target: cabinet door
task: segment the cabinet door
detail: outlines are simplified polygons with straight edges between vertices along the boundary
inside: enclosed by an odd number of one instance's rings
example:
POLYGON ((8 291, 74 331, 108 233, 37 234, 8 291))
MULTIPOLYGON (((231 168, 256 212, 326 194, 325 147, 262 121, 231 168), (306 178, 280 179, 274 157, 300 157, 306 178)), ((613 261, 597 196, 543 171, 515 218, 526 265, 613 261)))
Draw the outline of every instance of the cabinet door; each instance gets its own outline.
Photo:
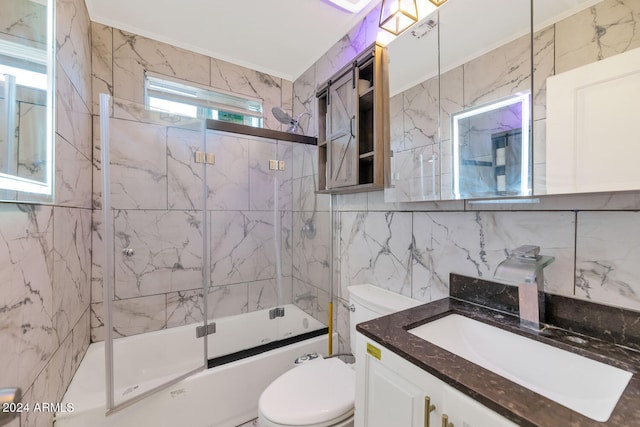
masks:
POLYGON ((358 361, 357 366, 355 427, 439 427, 441 422, 440 403, 442 399, 443 382, 392 352, 370 341, 361 334, 356 333, 358 361), (425 411, 427 403, 431 409, 425 411))
POLYGON ((444 385, 443 406, 442 413, 448 415, 449 421, 455 427, 518 427, 516 424, 495 412, 471 398, 447 385, 444 385))
POLYGON ((424 393, 422 389, 375 359, 367 357, 369 363, 367 387, 367 400, 365 424, 368 427, 386 427, 393 426, 424 427, 424 417, 423 413, 424 403, 424 393))
POLYGON ((331 84, 329 89, 328 112, 329 118, 328 122, 329 128, 327 137, 328 143, 328 174, 327 187, 332 188, 356 185, 358 181, 358 154, 357 121, 358 101, 352 73, 348 73, 331 84))

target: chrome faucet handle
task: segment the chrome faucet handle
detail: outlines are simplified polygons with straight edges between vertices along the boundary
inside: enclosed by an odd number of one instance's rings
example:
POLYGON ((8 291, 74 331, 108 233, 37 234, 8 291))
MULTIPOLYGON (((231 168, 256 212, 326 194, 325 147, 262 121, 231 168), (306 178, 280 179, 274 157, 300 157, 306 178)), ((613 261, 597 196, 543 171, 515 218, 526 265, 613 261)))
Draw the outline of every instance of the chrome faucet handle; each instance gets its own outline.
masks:
POLYGON ((512 251, 511 256, 515 256, 523 258, 537 259, 539 255, 540 251, 540 247, 533 245, 524 245, 517 248, 512 251))

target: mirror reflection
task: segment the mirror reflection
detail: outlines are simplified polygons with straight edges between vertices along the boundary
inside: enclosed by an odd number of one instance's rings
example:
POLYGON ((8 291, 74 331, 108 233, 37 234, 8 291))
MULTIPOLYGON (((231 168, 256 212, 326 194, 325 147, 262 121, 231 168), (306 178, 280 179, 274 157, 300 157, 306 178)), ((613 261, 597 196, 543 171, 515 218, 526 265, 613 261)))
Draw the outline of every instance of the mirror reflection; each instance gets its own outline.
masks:
POLYGON ((6 190, 1 193, 1 198, 12 200, 28 200, 29 196, 18 195, 23 192, 47 196, 52 196, 53 154, 53 46, 53 11, 49 1, 5 0, 0 18, 0 88, 0 189, 6 190))
POLYGON ((453 190, 454 198, 459 199, 479 198, 495 196, 519 196, 531 194, 530 154, 529 107, 529 94, 512 97, 457 113, 452 116, 453 142, 453 190))

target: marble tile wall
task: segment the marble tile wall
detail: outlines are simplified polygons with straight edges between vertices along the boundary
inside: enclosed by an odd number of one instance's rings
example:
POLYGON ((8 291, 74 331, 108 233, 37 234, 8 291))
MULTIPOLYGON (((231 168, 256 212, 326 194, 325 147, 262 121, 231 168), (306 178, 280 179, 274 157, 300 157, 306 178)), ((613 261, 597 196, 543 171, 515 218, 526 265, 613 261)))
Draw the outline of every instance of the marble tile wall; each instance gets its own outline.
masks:
MULTIPOLYGON (((383 191, 336 196, 335 268, 336 272, 337 321, 341 350, 348 350, 349 330, 346 289, 349 285, 366 282, 424 301, 433 301, 449 295, 449 272, 490 280, 497 264, 514 248, 523 244, 539 244, 543 253, 556 256, 555 262, 546 269, 545 280, 546 290, 551 293, 640 311, 640 272, 636 247, 640 245, 640 219, 640 192, 610 193, 540 197, 536 204, 482 204, 464 201, 445 201, 397 203, 388 190, 383 191)), ((536 71, 533 92, 536 133, 544 132, 545 104, 545 77, 640 46, 640 37, 635 30, 640 19, 640 3, 635 0, 606 0, 550 27, 539 30, 534 37, 534 66, 536 71)), ((480 76, 489 82, 497 77, 506 83, 497 85, 502 91, 525 81, 499 73, 505 68, 488 64, 498 64, 493 53, 451 70, 441 76, 442 109, 448 114, 458 111, 465 105, 481 102, 494 87, 469 78, 473 75, 480 76)), ((431 133, 427 118, 413 130, 412 126, 429 107, 424 105, 429 96, 426 82, 391 99, 391 132, 395 163, 411 162, 396 154, 414 143, 427 144, 431 133)), ((294 111, 314 111, 309 87, 320 84, 332 73, 327 68, 344 49, 338 44, 294 83, 294 111)), ((394 190, 411 195, 415 190, 407 179, 394 190)), ((544 158, 544 145, 537 144, 535 158, 544 158)), ((442 120, 442 135, 448 134, 448 120, 442 120)), ((443 162, 442 176, 451 172, 449 163, 443 162)), ((537 174, 544 172, 544 164, 535 164, 537 174)), ((450 153, 447 144, 443 144, 443 158, 450 153)), ((525 41, 517 40, 511 43, 519 46, 525 41)), ((349 34, 359 34, 360 26, 349 34)))
MULTIPOLYGON (((117 336, 126 336, 195 322, 203 319, 202 269, 204 238, 210 241, 211 286, 207 295, 209 319, 268 308, 292 302, 293 216, 293 177, 296 172, 293 143, 207 131, 206 138, 207 150, 216 153, 216 164, 206 166, 207 210, 203 217, 203 201, 204 169, 192 162, 194 152, 203 149, 202 132, 163 125, 151 121, 143 122, 112 118, 109 125, 112 137, 111 162, 111 187, 115 241, 114 328, 117 336), (268 169, 268 159, 284 159, 286 171, 275 172, 268 169), (276 244, 280 246, 280 260, 283 278, 280 284, 276 279, 276 244), (133 248, 134 256, 123 256, 123 248, 133 248), (274 221, 280 226, 281 234, 274 235, 274 221), (278 216, 274 215, 274 203, 278 201, 278 216), (208 234, 204 233, 204 220, 208 226, 208 234)), ((92 340, 103 340, 103 298, 101 257, 103 241, 102 210, 94 212, 92 292, 92 340)), ((101 189, 96 186, 94 205, 100 206, 101 189)), ((94 183, 101 183, 101 170, 95 168, 94 183)))
MULTIPOLYGON (((328 297, 327 280, 315 277, 328 272, 326 227, 328 202, 314 194, 316 165, 313 159, 315 148, 292 143, 261 140, 221 133, 208 133, 206 150, 216 153, 216 165, 207 168, 207 218, 211 242, 212 286, 207 296, 210 317, 238 314, 278 304, 278 286, 282 287, 281 302, 304 301, 309 312, 325 320, 328 297), (282 233, 278 235, 284 281, 279 285, 276 279, 274 221, 281 225, 282 233), (277 175, 268 170, 267 159, 277 158, 285 161, 286 169, 277 175), (315 236, 301 231, 308 224, 321 229, 315 236), (325 294, 314 288, 311 292, 304 286, 323 283, 325 294), (276 187, 280 216, 273 217, 276 187), (314 239, 323 243, 318 249, 306 242, 314 239)), ((198 212, 202 207, 203 170, 192 165, 193 153, 200 149, 201 142, 186 130, 120 120, 116 124, 112 155, 116 160, 112 170, 113 204, 119 209, 116 214, 116 303, 118 334, 128 335, 202 320, 202 292, 198 290, 198 279, 201 272, 202 220, 198 212), (139 247, 132 258, 123 258, 118 251, 127 245, 139 247)), ((266 128, 283 129, 271 116, 271 108, 278 105, 289 111, 311 106, 315 100, 314 85, 301 92, 305 80, 298 81, 298 94, 305 93, 305 98, 293 99, 294 83, 100 24, 92 23, 93 109, 97 115, 98 93, 108 93, 119 99, 142 103, 144 70, 263 100, 266 128)), ((101 211, 95 211, 93 232, 92 309, 92 338, 99 341, 103 335, 101 261, 102 229, 101 211)), ((96 161, 94 169, 94 207, 100 208, 101 167, 96 161)), ((307 130, 312 122, 307 114, 301 118, 301 125, 307 130)), ((94 158, 99 157, 99 143, 94 134, 94 158)), ((314 83, 315 71, 307 81, 314 83)))
MULTIPOLYGON (((0 356, 0 375, 4 386, 16 385, 22 388, 25 402, 59 402, 63 395, 89 344, 90 336, 89 317, 91 265, 91 183, 92 159, 91 144, 90 53, 89 17, 83 0, 57 0, 56 5, 57 12, 56 105, 56 139, 55 200, 53 204, 26 203, 0 203, 0 344, 3 350, 0 356)), ((36 15, 21 12, 4 8, 0 18, 0 31, 13 30, 12 36, 22 38, 28 33, 29 19, 36 15)), ((28 412, 10 425, 48 427, 52 426, 53 412, 28 412)), ((38 7, 34 2, 18 2, 26 7, 38 7)))

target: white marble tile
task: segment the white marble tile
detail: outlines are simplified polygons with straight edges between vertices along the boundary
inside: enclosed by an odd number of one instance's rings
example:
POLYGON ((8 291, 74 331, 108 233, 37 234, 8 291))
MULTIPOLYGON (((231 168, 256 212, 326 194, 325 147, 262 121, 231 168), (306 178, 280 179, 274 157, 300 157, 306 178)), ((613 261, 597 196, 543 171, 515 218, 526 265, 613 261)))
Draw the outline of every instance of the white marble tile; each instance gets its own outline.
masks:
POLYGON ((210 82, 210 58, 206 56, 130 33, 125 31, 113 29, 113 92, 114 96, 144 105, 144 70, 208 86, 210 82))
POLYGON ((640 46, 640 33, 637 29, 640 18, 640 4, 635 0, 605 0, 595 5, 555 24, 556 36, 556 46, 555 61, 556 73, 561 73, 568 70, 615 55, 640 46))
POLYGON ((364 192, 359 193, 341 194, 330 196, 334 197, 335 205, 335 211, 366 211, 368 208, 368 193, 364 192))
POLYGON ((92 155, 92 123, 91 112, 70 80, 59 62, 56 64, 56 102, 55 109, 56 127, 55 132, 76 148, 81 154, 90 159, 92 155))
POLYGON ((196 152, 205 151, 202 131, 174 128, 167 128, 167 174, 168 192, 167 199, 169 209, 181 209, 190 210, 203 209, 203 179, 204 173, 203 168, 208 168, 207 173, 211 172, 214 166, 195 163, 194 157, 196 152))
POLYGON ((211 286, 208 290, 208 304, 209 318, 212 319, 245 313, 248 311, 248 285, 245 283, 232 284, 234 285, 211 286))
POLYGON ((0 18, 0 31, 6 37, 12 37, 30 40, 35 44, 42 44, 46 43, 46 32, 41 23, 46 20, 46 9, 45 5, 36 3, 14 2, 4 4, 3 12, 0 18))
MULTIPOLYGON (((3 259, 12 260, 8 271, 10 283, 24 287, 25 291, 21 316, 19 372, 20 382, 26 385, 32 382, 44 366, 57 347, 57 342, 53 327, 52 280, 53 274, 52 265, 53 253, 53 208, 48 206, 24 205, 17 205, 18 212, 14 211, 11 220, 5 223, 11 230, 3 230, 4 246, 8 252, 8 257, 3 259)), ((16 208, 7 208, 11 211, 16 208)))
POLYGON ((197 211, 121 211, 114 213, 115 247, 115 297, 124 298, 193 289, 202 287, 202 244, 202 213, 197 211), (134 249, 133 256, 125 256, 121 251, 126 248, 134 249))
POLYGON ((349 307, 348 300, 336 299, 334 303, 334 311, 336 314, 336 328, 335 330, 338 334, 338 353, 352 353, 350 338, 350 312, 347 307, 349 307))
POLYGON ((576 256, 576 296, 600 303, 628 308, 634 310, 640 310, 640 288, 638 260, 640 256, 640 241, 638 237, 640 228, 640 212, 579 212, 577 223, 576 256))
POLYGON ((375 41, 375 36, 371 27, 372 25, 376 25, 375 33, 377 36, 377 25, 371 17, 366 17, 356 25, 344 36, 329 49, 316 63, 316 83, 321 84, 326 81, 342 68, 353 61, 367 47, 375 41))
POLYGON ((317 312, 318 298, 318 291, 316 287, 299 279, 293 278, 293 302, 296 306, 310 315, 315 317, 317 312))
POLYGON ((531 90, 531 61, 530 57, 531 45, 529 36, 523 36, 469 62, 464 65, 464 106, 467 107, 484 104, 514 94, 531 90))
POLYGON ((76 209, 55 207, 54 211, 53 298, 54 327, 59 343, 64 340, 86 310, 90 302, 91 280, 91 211, 86 209, 76 209))
POLYGON ((292 173, 294 168, 291 166, 293 157, 292 144, 280 141, 276 144, 265 140, 254 139, 249 141, 249 196, 250 210, 268 210, 274 208, 276 185, 277 185, 279 209, 291 209, 292 197, 292 173), (275 171, 269 169, 269 160, 277 160, 285 161, 285 171, 275 171))
POLYGON ((80 364, 89 346, 91 337, 90 326, 90 311, 89 306, 87 306, 79 321, 75 325, 72 332, 73 347, 72 350, 72 371, 75 372, 80 364))
POLYGON ((340 272, 341 296, 347 296, 346 288, 351 285, 365 283, 370 283, 395 292, 406 295, 411 295, 411 264, 412 220, 411 213, 405 212, 342 212, 340 216, 340 272))
POLYGON ((441 132, 441 136, 442 140, 451 140, 451 115, 464 110, 464 68, 460 66, 444 73, 440 77, 440 112, 441 116, 440 120, 441 132))
POLYGON ((307 144, 301 144, 295 143, 292 148, 292 179, 297 179, 303 177, 312 176, 316 177, 318 168, 318 146, 307 144))
POLYGON ((262 100, 264 116, 263 125, 264 128, 280 130, 280 123, 275 119, 271 113, 273 107, 282 107, 283 103, 283 87, 282 79, 260 72, 217 59, 211 57, 211 75, 210 79, 212 87, 235 93, 257 99, 262 100))
POLYGON ((90 21, 85 2, 81 0, 56 0, 56 57, 86 106, 91 105, 92 92, 91 87, 91 42, 90 21))
POLYGON ((50 360, 45 372, 47 376, 47 396, 55 402, 60 402, 73 376, 73 342, 72 337, 70 334, 62 343, 50 360))
POLYGON ((317 101, 315 95, 316 82, 315 73, 315 66, 312 66, 300 76, 296 80, 293 84, 293 115, 297 116, 306 112, 311 113, 300 117, 299 122, 306 135, 311 136, 317 136, 317 129, 316 125, 317 117, 317 101))
POLYGON ((555 27, 552 26, 534 34, 533 46, 534 62, 534 73, 532 93, 533 93, 533 113, 532 111, 533 120, 538 120, 546 118, 546 79, 555 74, 555 27))
MULTIPOLYGON (((113 301, 112 324, 114 334, 114 338, 136 335, 142 333, 155 331, 166 328, 166 297, 164 294, 121 300, 113 301)), ((95 303, 91 305, 91 342, 103 341, 105 337, 104 310, 104 303, 95 303)))
POLYGON ((90 157, 86 157, 64 139, 56 134, 55 156, 56 154, 55 177, 55 202, 57 205, 78 207, 81 208, 92 208, 92 181, 93 167, 90 157))
POLYGON ((294 179, 292 184, 293 190, 293 207, 294 211, 319 212, 317 211, 327 212, 329 208, 330 195, 326 194, 317 193, 317 176, 312 175, 297 179, 294 179))
POLYGON ((207 179, 208 191, 207 210, 245 210, 249 208, 249 140, 232 134, 207 131, 207 151, 216 154, 216 164, 207 169, 207 179))
POLYGON ((191 290, 168 293, 166 295, 166 304, 167 328, 188 325, 204 321, 204 307, 201 288, 195 290, 191 290))
POLYGON ((433 78, 417 85, 403 93, 404 105, 403 104, 404 116, 404 149, 406 150, 436 144, 438 137, 439 82, 439 78, 433 78))
POLYGON ((293 275, 302 281, 329 292, 329 262, 330 228, 328 212, 301 212, 294 214, 293 237, 293 275))
POLYGON ((91 233, 91 290, 90 294, 92 303, 103 301, 103 272, 102 267, 104 260, 104 245, 103 210, 92 210, 91 233))
POLYGON ((266 279, 275 277, 275 260, 276 262, 273 224, 275 219, 272 211, 221 211, 211 213, 211 254, 212 282, 217 285, 224 285, 266 279))
POLYGON ((269 170, 269 160, 276 158, 276 145, 270 142, 258 140, 249 140, 249 196, 250 208, 253 210, 267 210, 273 208, 274 198, 274 182, 276 171, 269 170))
MULTIPOLYGON (((110 119, 110 169, 111 201, 113 209, 165 209, 167 205, 167 164, 166 141, 166 127, 140 123, 124 120, 110 119)), ((101 207, 102 169, 97 166, 94 170, 94 196, 96 200, 95 204, 101 207)), ((94 159, 100 159, 99 144, 97 149, 94 153, 94 159)))
POLYGON ((93 111, 94 115, 99 113, 99 94, 103 93, 113 95, 113 28, 96 22, 91 22, 91 33, 92 75, 93 111))
POLYGON ((293 189, 292 185, 293 181, 293 170, 295 169, 293 162, 294 146, 299 144, 286 141, 278 141, 276 147, 276 158, 279 160, 284 161, 285 166, 285 170, 274 173, 274 176, 278 183, 278 210, 287 210, 289 211, 293 209, 293 189))
MULTIPOLYGON (((31 386, 23 395, 23 402, 30 402, 31 406, 36 403, 40 403, 49 400, 48 380, 47 369, 44 369, 31 386)), ((49 427, 53 425, 53 419, 54 413, 41 411, 40 412, 32 411, 25 411, 20 414, 20 427, 49 427)))
POLYGON ((571 296, 573 292, 573 259, 575 232, 575 214, 571 212, 448 212, 444 213, 433 212, 429 213, 414 213, 413 278, 413 298, 428 301, 448 296, 449 273, 454 273, 491 280, 498 264, 505 259, 510 251, 521 245, 529 244, 541 246, 541 254, 555 256, 556 261, 545 269, 545 288, 548 292, 571 296))
POLYGON ((280 286, 276 279, 261 280, 248 283, 248 311, 250 312, 272 308, 282 304, 288 304, 292 302, 292 281, 291 277, 283 277, 280 286))

